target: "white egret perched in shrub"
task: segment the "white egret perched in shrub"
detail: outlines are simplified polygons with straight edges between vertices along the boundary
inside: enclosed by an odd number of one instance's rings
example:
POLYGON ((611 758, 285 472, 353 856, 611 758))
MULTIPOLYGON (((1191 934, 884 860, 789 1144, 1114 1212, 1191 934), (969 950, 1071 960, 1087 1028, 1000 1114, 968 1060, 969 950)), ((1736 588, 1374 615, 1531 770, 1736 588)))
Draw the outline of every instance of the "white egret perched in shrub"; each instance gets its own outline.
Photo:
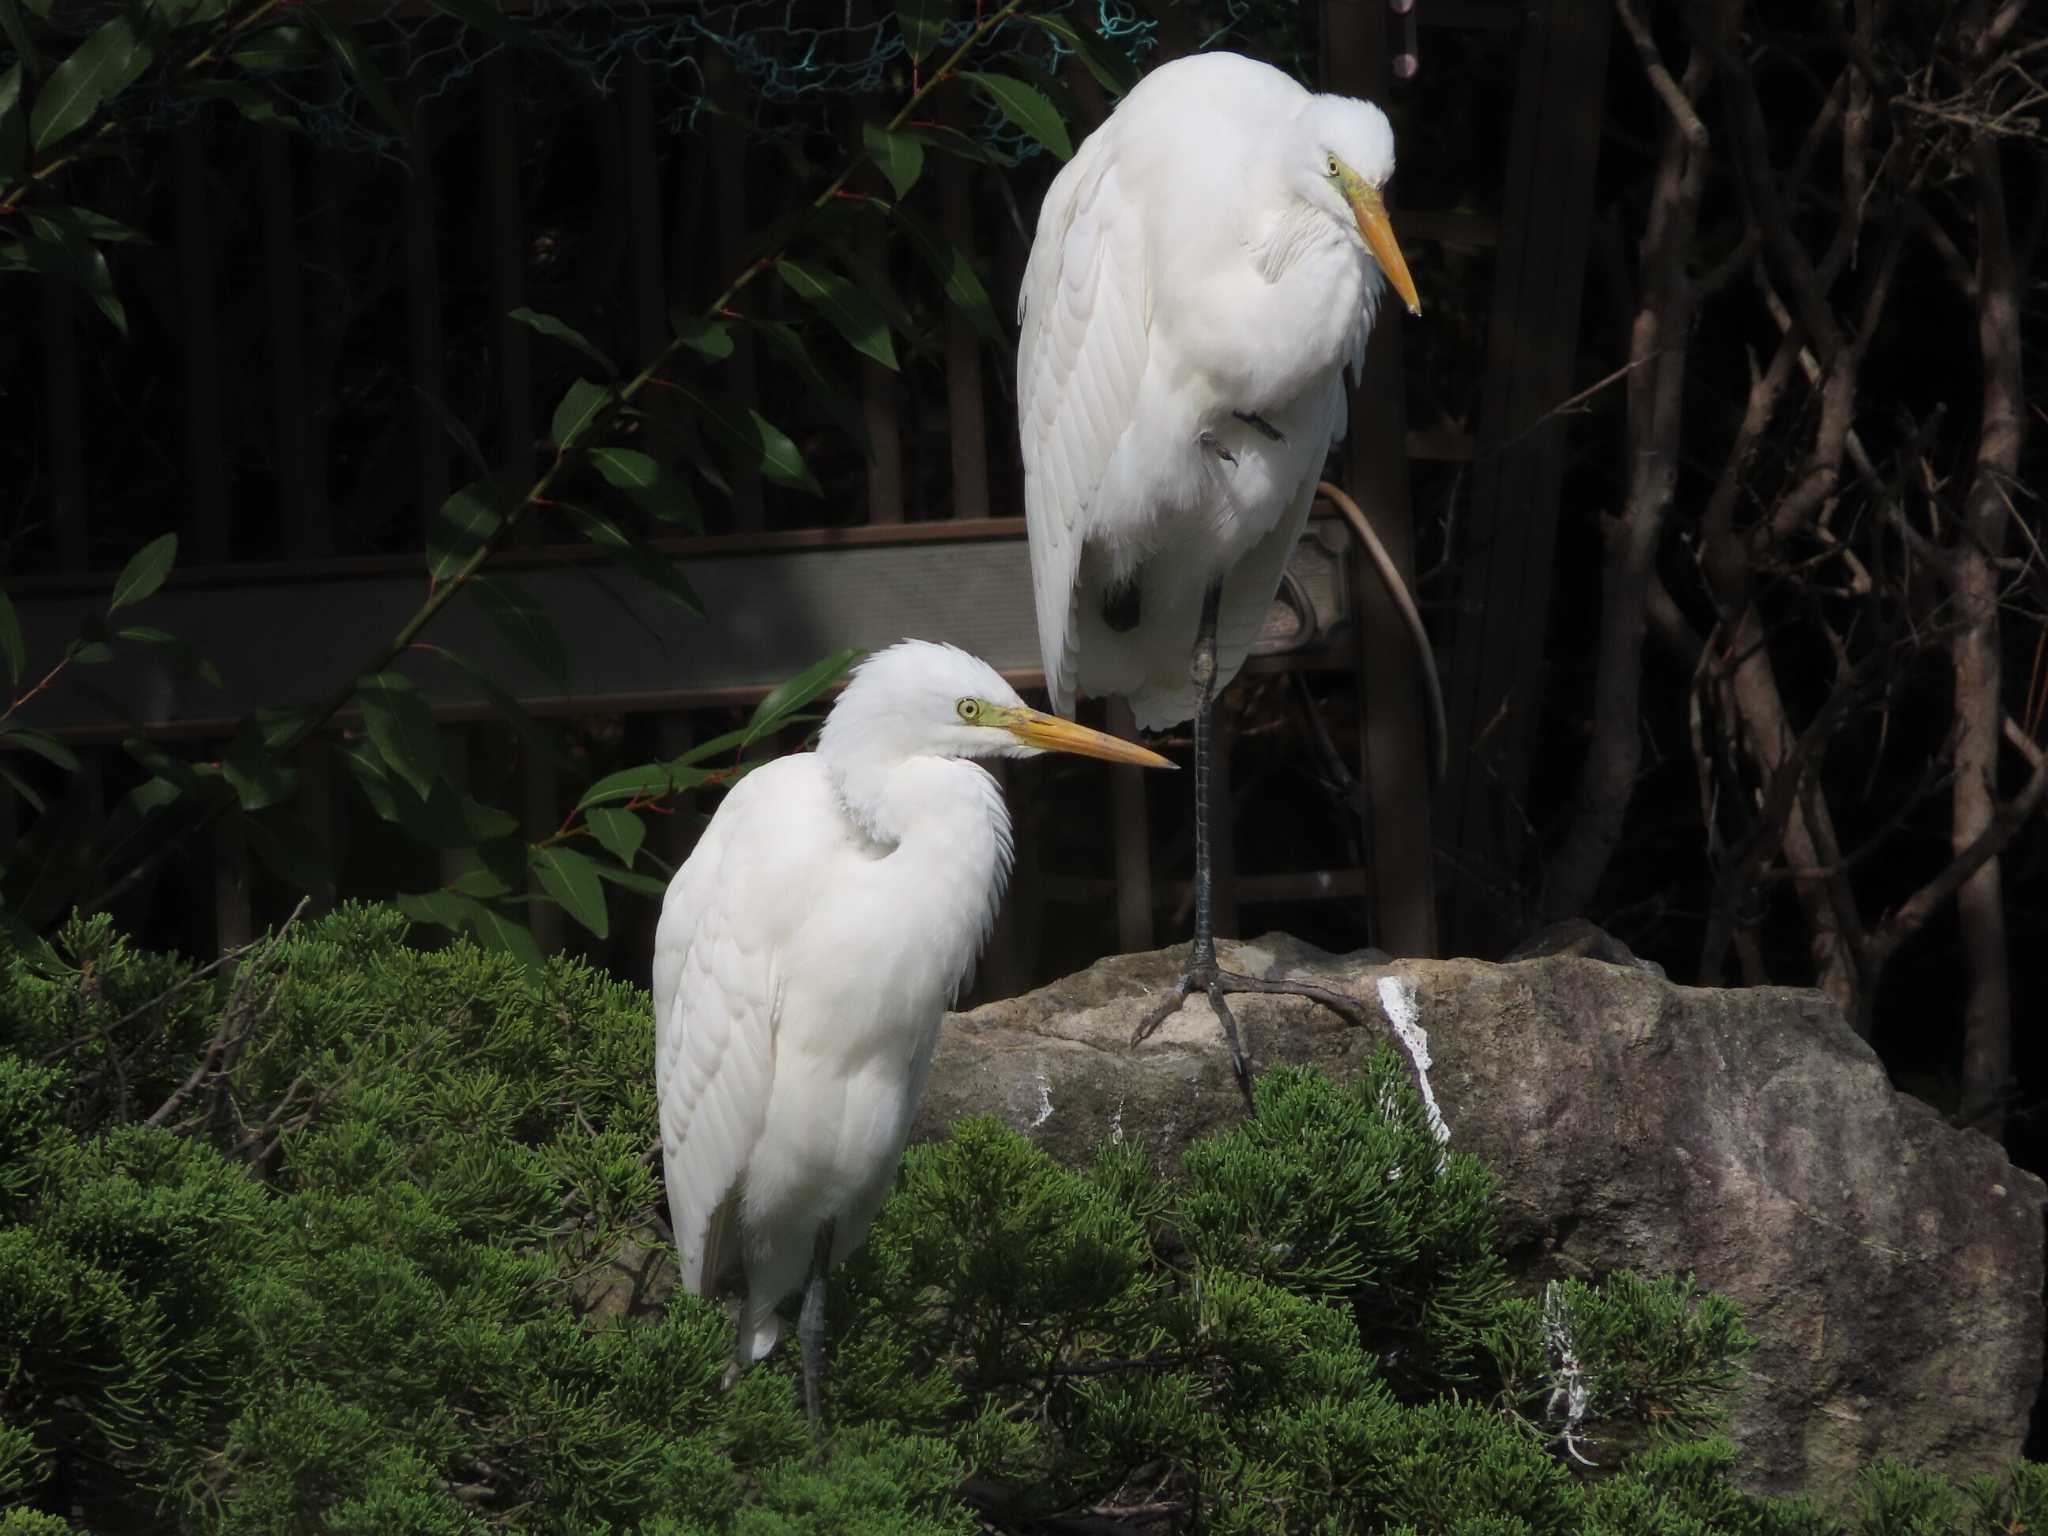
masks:
POLYGON ((1218 970, 1211 927, 1208 780, 1212 696, 1236 674, 1259 633, 1290 553, 1302 532, 1329 447, 1345 426, 1344 367, 1357 372, 1385 285, 1419 314, 1416 292, 1390 225, 1382 191, 1395 166, 1391 127, 1381 109, 1363 101, 1310 93, 1276 68, 1218 52, 1175 60, 1143 78, 1055 178, 1042 209, 1020 296, 1019 415, 1039 638, 1053 708, 1070 714, 1076 693, 1127 697, 1141 728, 1160 729, 1194 718, 1197 807, 1195 933, 1189 968, 1141 1036, 1195 992, 1206 992, 1222 1023, 1248 1107, 1249 1078, 1224 993, 1250 989, 1332 997, 1307 987, 1256 983, 1218 970))
POLYGON ((1011 823, 994 777, 968 759, 1066 752, 1148 766, 1173 766, 1145 748, 1029 708, 989 665, 950 646, 907 640, 867 658, 830 712, 815 752, 784 757, 754 770, 729 792, 667 891, 655 944, 656 1072, 665 1177, 684 1287, 707 1297, 736 1276, 745 1290, 736 1310, 735 1371, 763 1357, 779 1338, 778 1303, 803 1285, 800 1319, 807 1410, 818 1423, 826 1271, 859 1244, 895 1172, 923 1090, 942 1013, 966 981, 994 921, 1011 862, 1011 823))

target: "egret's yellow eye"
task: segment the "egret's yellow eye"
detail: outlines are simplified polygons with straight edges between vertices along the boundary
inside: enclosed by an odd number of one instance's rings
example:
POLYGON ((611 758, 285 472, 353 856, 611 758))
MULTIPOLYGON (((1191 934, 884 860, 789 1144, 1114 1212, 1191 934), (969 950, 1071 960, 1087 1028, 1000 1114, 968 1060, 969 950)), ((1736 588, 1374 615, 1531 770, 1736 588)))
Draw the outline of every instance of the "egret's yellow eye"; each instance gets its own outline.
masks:
POLYGON ((1339 176, 1340 168, 1338 160, 1334 153, 1329 153, 1326 159, 1326 174, 1332 177, 1339 176))
POLYGON ((971 697, 962 697, 956 704, 957 713, 965 723, 976 723, 981 715, 983 706, 979 700, 971 697))

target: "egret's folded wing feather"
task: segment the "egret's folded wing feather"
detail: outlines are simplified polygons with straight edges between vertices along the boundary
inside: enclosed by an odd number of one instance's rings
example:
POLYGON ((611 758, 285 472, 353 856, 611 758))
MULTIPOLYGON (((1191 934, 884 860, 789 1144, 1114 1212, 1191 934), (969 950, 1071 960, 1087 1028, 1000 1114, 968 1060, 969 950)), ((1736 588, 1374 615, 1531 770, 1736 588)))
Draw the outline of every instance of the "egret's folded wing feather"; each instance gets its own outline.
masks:
POLYGON ((763 768, 734 789, 668 890, 655 944, 656 1076, 664 1171, 684 1286, 701 1295, 713 1294, 724 1268, 737 1259, 728 1239, 748 1158, 763 1129, 774 1070, 776 938, 782 927, 752 871, 749 844, 776 820, 770 772, 763 768))
POLYGON ((1071 713, 1077 675, 1076 611, 1082 547, 1093 532, 1114 526, 1115 510, 1102 505, 1105 471, 1134 418, 1147 357, 1148 323, 1142 222, 1119 174, 1117 119, 1113 119, 1088 140, 1048 190, 1020 293, 1019 422, 1025 477, 1025 500, 1039 636, 1048 689, 1056 710, 1071 713))

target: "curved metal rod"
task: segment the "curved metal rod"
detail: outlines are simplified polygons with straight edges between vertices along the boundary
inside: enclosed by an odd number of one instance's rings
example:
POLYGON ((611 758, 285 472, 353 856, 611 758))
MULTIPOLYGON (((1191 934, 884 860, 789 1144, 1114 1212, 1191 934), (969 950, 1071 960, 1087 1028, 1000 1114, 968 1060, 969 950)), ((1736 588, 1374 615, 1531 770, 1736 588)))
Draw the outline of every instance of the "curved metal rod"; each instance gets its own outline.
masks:
POLYGON ((1410 632, 1427 695, 1431 744, 1432 784, 1442 783, 1447 771, 1448 737, 1446 709, 1433 651, 1415 602, 1391 558, 1355 500, 1335 484, 1325 480, 1318 483, 1318 491, 1338 508, 1373 562, 1385 588, 1410 632))

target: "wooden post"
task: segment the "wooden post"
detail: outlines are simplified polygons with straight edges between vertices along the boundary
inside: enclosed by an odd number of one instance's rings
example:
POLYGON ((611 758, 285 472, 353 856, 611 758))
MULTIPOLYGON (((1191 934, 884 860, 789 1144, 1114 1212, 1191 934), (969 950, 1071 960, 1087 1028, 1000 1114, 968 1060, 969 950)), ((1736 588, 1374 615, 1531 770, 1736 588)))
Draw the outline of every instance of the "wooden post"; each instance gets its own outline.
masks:
POLYGON ((209 222, 204 138, 207 118, 203 114, 175 129, 175 178, 185 371, 185 397, 194 558, 217 563, 228 559, 230 538, 222 425, 215 290, 214 234, 209 222))
MULTIPOLYGON (((498 464, 511 483, 525 485, 531 474, 536 434, 529 329, 508 315, 525 304, 526 242, 519 180, 516 99, 519 83, 517 57, 510 49, 497 49, 486 58, 481 71, 493 302, 497 319, 499 410, 498 464)), ((517 532, 518 543, 539 543, 540 527, 529 517, 517 532)))
MULTIPOLYGON (((1562 421, 1538 422, 1571 392, 1599 139, 1611 6, 1567 5, 1527 9, 1501 219, 1502 233, 1460 593, 1445 682, 1451 768, 1439 800, 1458 867, 1511 875, 1524 855, 1521 818, 1537 704, 1541 695, 1564 441, 1562 421)), ((1460 887, 1447 905, 1460 950, 1488 953, 1514 938, 1522 914, 1498 910, 1490 890, 1460 887)))
MULTIPOLYGON (((955 306, 947 306, 946 366, 952 495, 944 514, 960 518, 983 519, 990 515, 987 435, 980 338, 971 322, 955 306)), ((974 231, 972 185, 965 161, 942 155, 938 168, 943 206, 943 227, 946 237, 964 254, 972 249, 974 231)))
MULTIPOLYGON (((1362 557, 1349 562, 1358 661, 1361 731, 1360 783, 1372 865, 1366 873, 1379 930, 1369 937, 1394 955, 1425 956, 1436 954, 1437 942, 1429 810, 1430 772, 1425 707, 1411 640, 1362 557)), ((1383 300, 1370 339, 1363 380, 1352 394, 1345 457, 1345 486, 1358 501, 1405 581, 1414 581, 1414 542, 1408 478, 1402 327, 1411 322, 1391 292, 1383 300)), ((1324 76, 1331 91, 1386 102, 1390 76, 1386 9, 1378 4, 1328 0, 1324 7, 1324 76)))

